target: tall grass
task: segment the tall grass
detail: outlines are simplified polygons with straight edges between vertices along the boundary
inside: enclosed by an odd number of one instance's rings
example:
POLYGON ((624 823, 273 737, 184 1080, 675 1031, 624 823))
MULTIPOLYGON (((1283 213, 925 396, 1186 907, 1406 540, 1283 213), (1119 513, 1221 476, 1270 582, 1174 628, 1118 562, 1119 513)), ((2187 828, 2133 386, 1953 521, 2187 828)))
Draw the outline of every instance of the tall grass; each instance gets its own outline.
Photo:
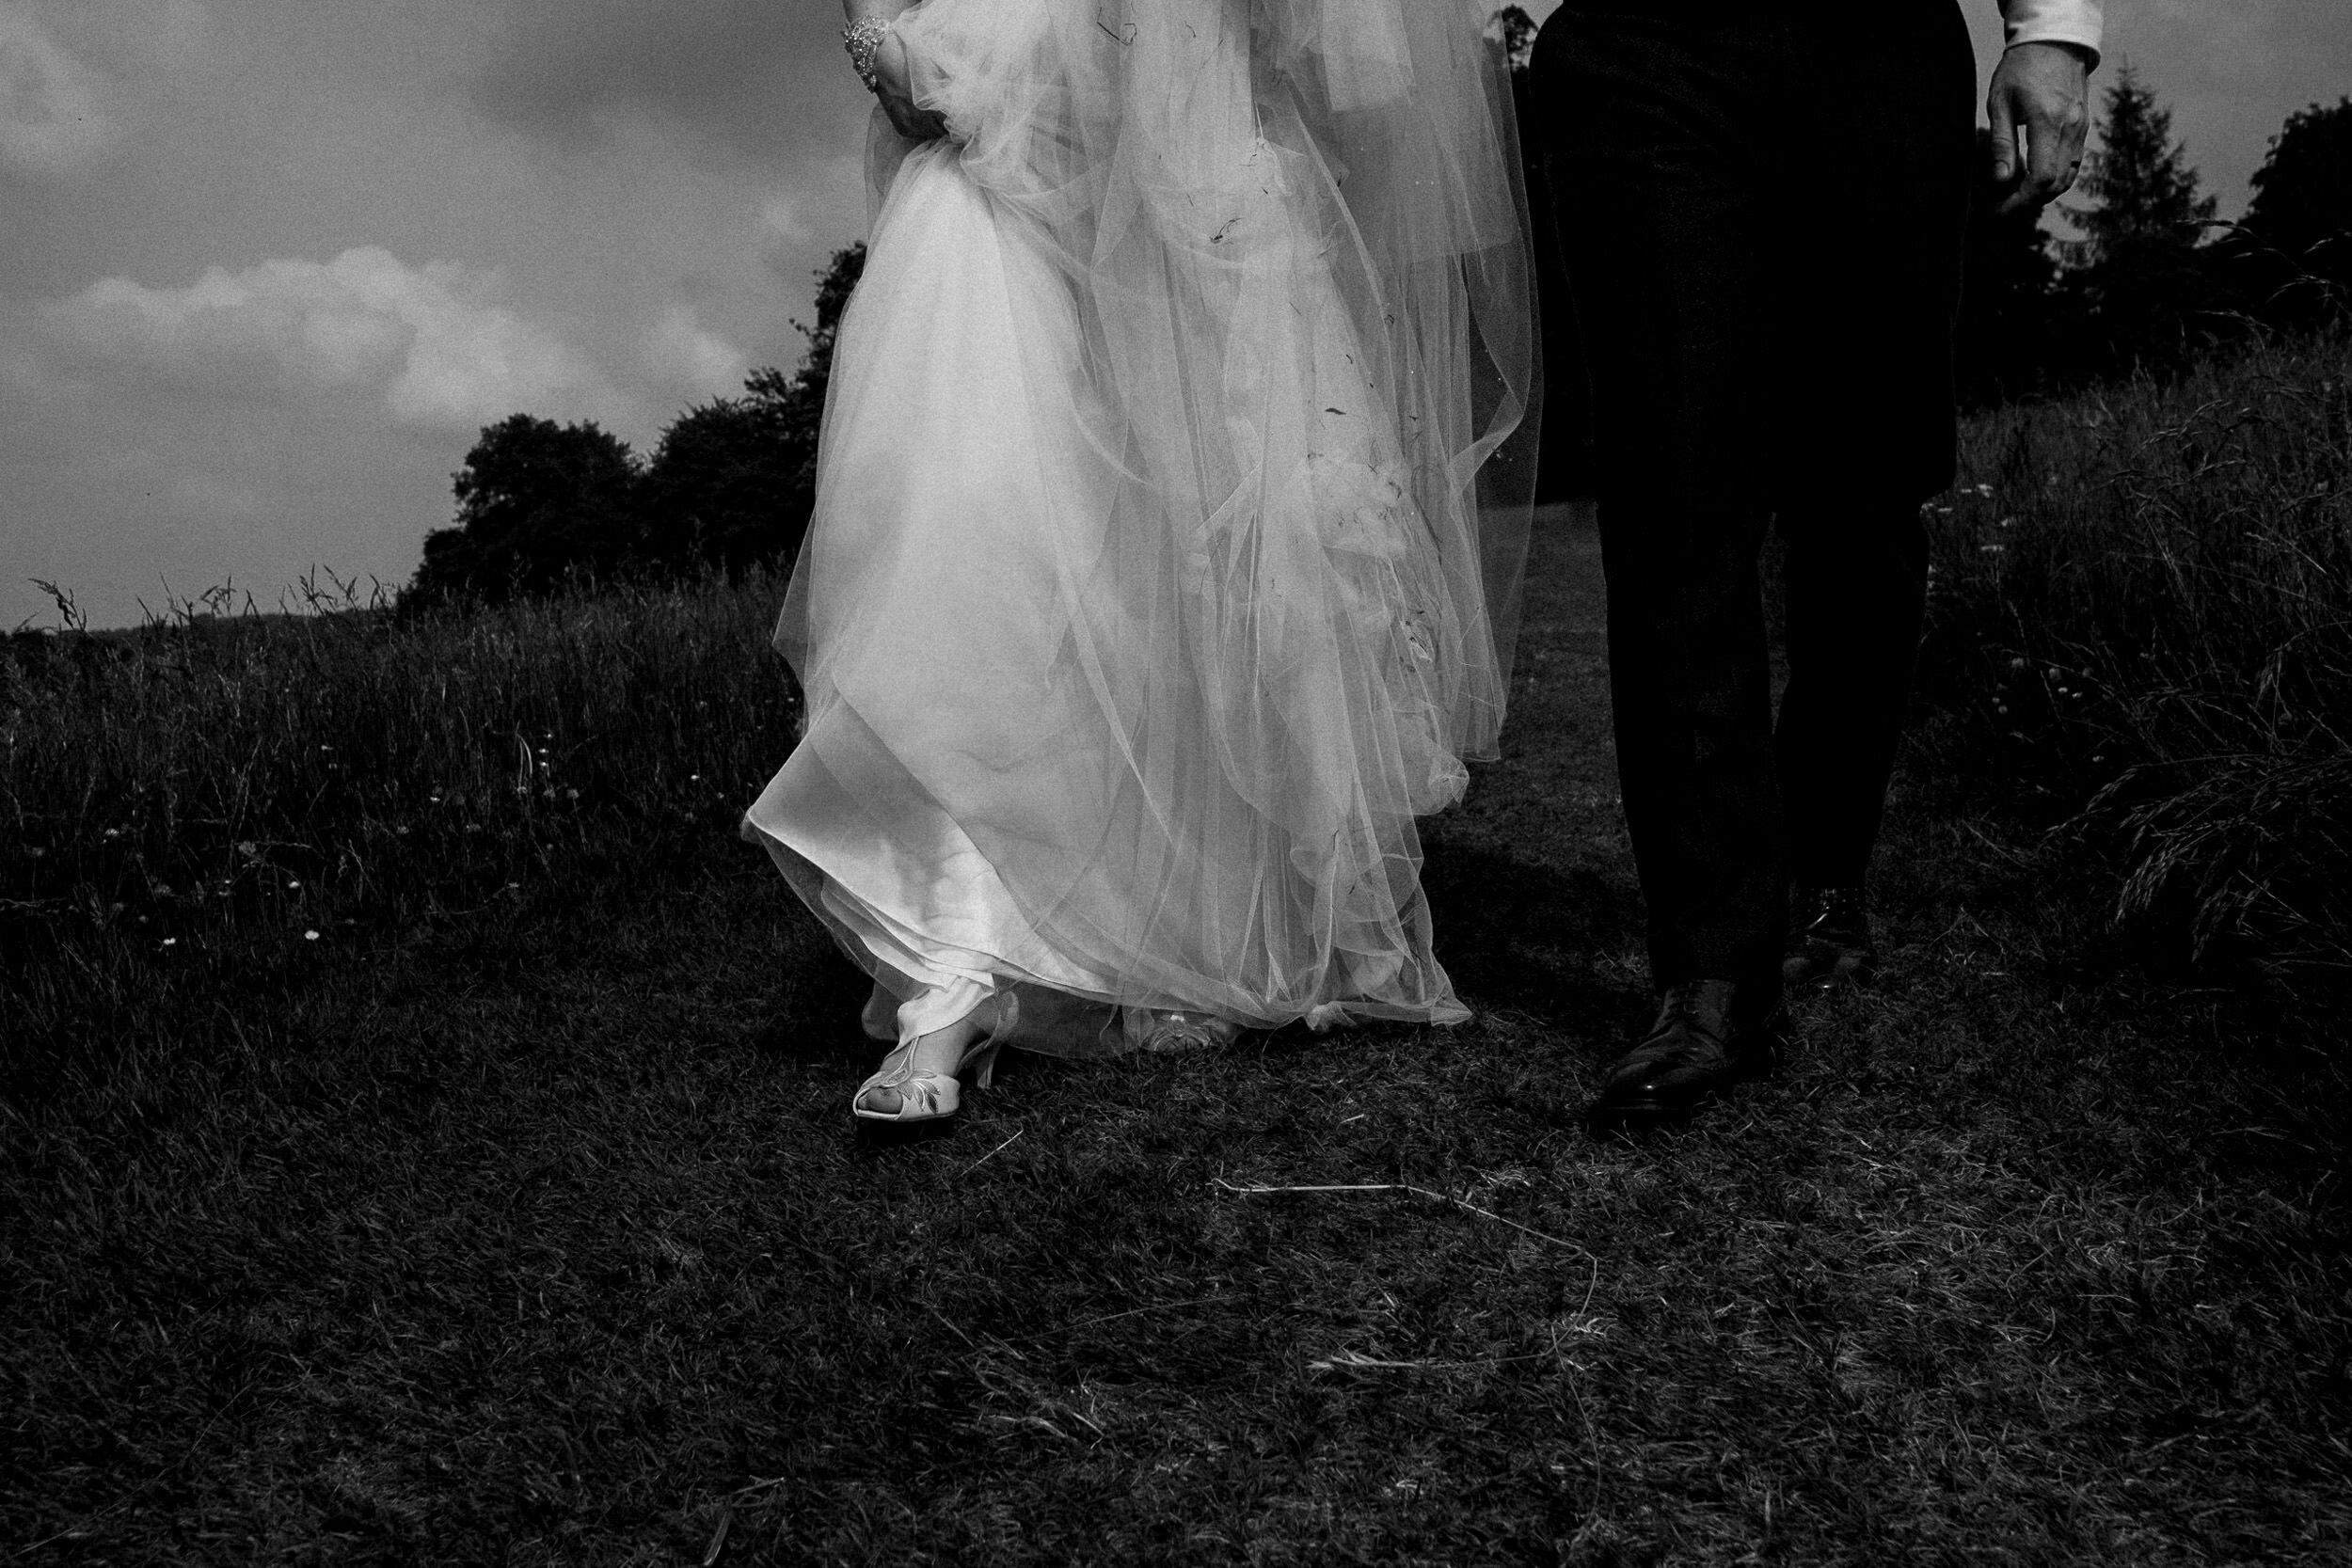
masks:
POLYGON ((0 660, 0 972, 22 983, 0 989, 1 1025, 27 1047, 9 1053, 18 1071, 39 1058, 30 1038, 68 1037, 90 1026, 91 1009, 157 975, 351 942, 421 915, 562 887, 596 864, 644 871, 682 845, 707 846, 790 748, 798 694, 766 641, 783 580, 762 571, 739 581, 616 590, 514 604, 491 612, 401 616, 379 605, 299 616, 214 617, 186 610, 129 634, 15 637, 0 660))
POLYGON ((2118 922, 2204 959, 2259 973, 2295 990, 2352 980, 2352 344, 2341 338, 2266 345, 2168 384, 2141 381, 2064 401, 2003 409, 1970 425, 1959 494, 1935 507, 1935 574, 1924 690, 1946 710, 1944 760, 2017 789, 2102 876, 2118 922))
MULTIPOLYGON (((144 976, 335 944, 425 913, 561 890, 584 874, 656 875, 676 854, 705 855, 790 745, 796 697, 766 641, 781 577, 759 572, 740 581, 632 588, 404 618, 377 606, 293 617, 176 615, 131 634, 16 637, 0 657, 0 916, 1 1027, 60 1038, 86 1026, 91 1006, 144 976)), ((1931 757, 2015 797, 2098 877, 2119 920, 2300 990, 2352 975, 2352 348, 2342 339, 2269 345, 2170 384, 2141 383, 1986 415, 1966 429, 1962 486, 1934 507, 1935 580, 1922 692, 1940 714, 1927 733, 1931 757)))

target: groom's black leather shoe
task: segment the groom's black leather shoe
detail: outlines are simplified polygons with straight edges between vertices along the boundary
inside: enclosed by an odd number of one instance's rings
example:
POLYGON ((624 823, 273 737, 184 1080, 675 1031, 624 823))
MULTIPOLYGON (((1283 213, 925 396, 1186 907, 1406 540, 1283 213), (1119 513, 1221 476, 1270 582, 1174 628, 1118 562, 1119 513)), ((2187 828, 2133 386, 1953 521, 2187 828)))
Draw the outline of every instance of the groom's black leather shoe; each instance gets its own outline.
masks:
POLYGON ((1669 988, 1650 1032, 1614 1066, 1586 1116, 1595 1135, 1639 1132, 1686 1116, 1740 1079, 1768 1072, 1775 1063, 1787 1027, 1776 987, 1743 988, 1725 980, 1702 979, 1669 988))

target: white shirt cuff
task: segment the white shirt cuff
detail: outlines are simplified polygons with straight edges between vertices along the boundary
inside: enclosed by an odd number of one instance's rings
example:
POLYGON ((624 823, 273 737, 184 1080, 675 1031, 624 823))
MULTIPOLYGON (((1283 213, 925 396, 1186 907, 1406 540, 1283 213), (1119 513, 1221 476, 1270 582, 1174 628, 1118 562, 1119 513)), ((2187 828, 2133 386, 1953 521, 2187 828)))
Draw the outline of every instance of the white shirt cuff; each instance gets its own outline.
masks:
POLYGON ((2002 0, 2007 46, 2031 42, 2045 42, 2075 45, 2089 51, 2094 66, 2100 55, 2103 33, 2102 0, 2002 0))

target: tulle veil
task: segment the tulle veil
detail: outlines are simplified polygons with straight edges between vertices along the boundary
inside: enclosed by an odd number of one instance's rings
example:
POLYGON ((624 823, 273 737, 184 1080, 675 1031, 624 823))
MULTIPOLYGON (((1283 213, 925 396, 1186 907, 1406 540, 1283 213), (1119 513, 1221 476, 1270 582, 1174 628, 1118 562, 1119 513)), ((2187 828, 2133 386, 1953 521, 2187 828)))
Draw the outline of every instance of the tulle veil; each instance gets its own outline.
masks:
MULTIPOLYGON (((867 160, 882 224, 905 160, 952 158, 1058 302, 1022 329, 1033 371, 1018 383, 1048 447, 1045 516, 1022 523, 1052 544, 974 549, 967 574, 999 580, 1028 653, 936 673, 927 702, 972 717, 951 739, 902 744, 876 714, 885 657, 855 619, 879 610, 841 541, 874 523, 840 515, 855 494, 841 360, 819 455, 819 510, 776 631, 809 696, 799 799, 771 812, 874 813, 881 797, 908 800, 1016 916, 1021 937, 976 956, 999 980, 1111 1008, 1195 1007, 1261 1026, 1348 1014, 1442 1020, 1464 1016, 1432 954, 1414 819, 1460 797, 1467 759, 1493 755, 1503 717, 1534 481, 1538 387, 1525 203, 1506 74, 1477 0, 929 0, 899 17, 918 101, 946 118, 946 146, 904 142, 877 115, 867 160)), ((781 863, 839 929, 846 873, 771 826, 781 863)), ((847 921, 885 986, 904 979, 873 957, 872 918, 847 921)), ((845 320, 840 355, 854 353, 858 322, 859 298, 845 320)))
MULTIPOLYGON (((1369 360, 1360 385, 1367 421, 1406 433, 1410 492, 1456 585, 1449 595, 1464 643, 1442 700, 1463 755, 1491 755, 1502 716, 1535 471, 1539 355, 1520 160, 1505 66, 1488 30, 1486 0, 930 0, 903 16, 921 101, 947 117, 968 174, 1025 215, 1087 303, 1101 384, 1117 389, 1122 426, 1149 442, 1150 481, 1172 518, 1263 515, 1308 412, 1270 406, 1248 361, 1268 341, 1251 329, 1263 313, 1294 309, 1327 272, 1369 360)), ((878 114, 869 148, 869 183, 878 202, 908 147, 878 114)))

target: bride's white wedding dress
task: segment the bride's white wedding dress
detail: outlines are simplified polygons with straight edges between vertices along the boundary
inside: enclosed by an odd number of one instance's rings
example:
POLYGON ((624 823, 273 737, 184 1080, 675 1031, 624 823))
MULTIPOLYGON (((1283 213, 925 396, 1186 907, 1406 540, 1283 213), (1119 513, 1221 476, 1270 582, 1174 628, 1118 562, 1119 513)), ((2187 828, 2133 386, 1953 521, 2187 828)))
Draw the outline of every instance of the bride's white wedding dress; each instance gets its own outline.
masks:
POLYGON ((1084 1054, 1136 1043, 1150 1009, 1187 1009, 1258 1027, 1350 1015, 1450 1022, 1467 1016, 1432 953, 1414 819, 1454 801, 1500 725, 1530 453, 1504 449, 1529 398, 1528 312, 1507 135, 1473 8, 1441 0, 931 0, 899 19, 920 101, 946 116, 947 138, 908 145, 877 125, 877 212, 864 277, 841 321, 820 446, 817 509, 776 635, 805 689, 806 734, 744 821, 849 951, 898 999, 900 1038, 930 1032, 1008 990, 998 1037, 1029 1048, 1084 1054), (1374 41, 1336 60, 1318 28, 1372 27, 1374 41))

